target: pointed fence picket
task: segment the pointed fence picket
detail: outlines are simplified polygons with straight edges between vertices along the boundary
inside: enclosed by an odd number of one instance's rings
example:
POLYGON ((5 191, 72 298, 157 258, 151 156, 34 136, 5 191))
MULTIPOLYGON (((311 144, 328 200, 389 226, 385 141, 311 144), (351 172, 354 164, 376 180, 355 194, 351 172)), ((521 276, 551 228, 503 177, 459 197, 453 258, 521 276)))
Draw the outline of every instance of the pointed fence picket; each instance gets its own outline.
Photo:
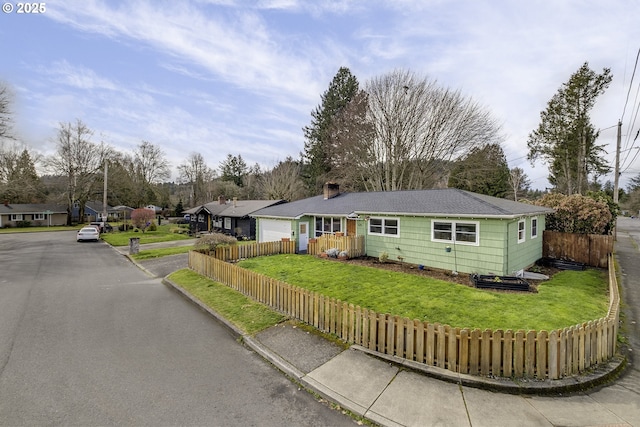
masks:
MULTIPOLYGON (((198 273, 228 286, 291 317, 312 325, 322 331, 334 335, 348 343, 357 344, 374 351, 465 374, 502 377, 554 379, 575 375, 612 358, 616 351, 620 301, 613 263, 609 259, 609 290, 610 302, 607 316, 559 330, 546 331, 502 330, 455 328, 448 325, 404 318, 374 311, 315 293, 239 267, 223 260, 243 255, 223 252, 211 256, 192 250, 189 254, 189 267, 198 273)), ((287 241, 284 250, 291 249, 287 241)))

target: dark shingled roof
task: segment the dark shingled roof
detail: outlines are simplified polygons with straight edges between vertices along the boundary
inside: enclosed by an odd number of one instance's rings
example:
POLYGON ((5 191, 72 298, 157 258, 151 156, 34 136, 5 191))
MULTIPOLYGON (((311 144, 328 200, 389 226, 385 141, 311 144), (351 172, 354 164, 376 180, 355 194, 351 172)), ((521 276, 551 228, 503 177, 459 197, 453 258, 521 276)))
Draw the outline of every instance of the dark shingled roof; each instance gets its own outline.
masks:
POLYGON ((252 216, 280 218, 295 218, 305 215, 332 216, 346 216, 353 213, 374 214, 441 216, 488 217, 510 218, 523 215, 546 214, 554 211, 548 208, 479 194, 457 189, 432 189, 428 190, 415 190, 379 192, 342 193, 335 197, 325 200, 322 195, 266 208, 254 212, 252 216))
POLYGON ((47 211, 51 211, 53 213, 67 213, 66 207, 62 205, 48 203, 42 204, 12 204, 0 204, 0 214, 28 214, 43 213, 47 211))

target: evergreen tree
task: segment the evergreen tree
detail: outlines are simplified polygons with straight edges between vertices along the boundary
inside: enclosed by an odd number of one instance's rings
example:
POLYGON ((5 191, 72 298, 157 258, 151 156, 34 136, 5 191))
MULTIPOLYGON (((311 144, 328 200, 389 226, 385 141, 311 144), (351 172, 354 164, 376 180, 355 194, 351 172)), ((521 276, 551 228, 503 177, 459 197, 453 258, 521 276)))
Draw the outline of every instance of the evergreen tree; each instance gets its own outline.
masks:
POLYGON ((505 155, 502 147, 498 144, 488 144, 482 147, 472 149, 471 152, 455 165, 451 173, 449 181, 449 187, 456 188, 496 197, 505 197, 510 188, 509 181, 510 173, 505 155))
POLYGON ((20 154, 8 152, 3 156, 2 172, 4 188, 0 196, 4 200, 14 203, 40 203, 44 201, 46 194, 45 188, 43 183, 36 171, 35 164, 28 150, 24 149, 20 154))
POLYGON ((179 200, 175 207, 175 216, 182 216, 184 209, 182 199, 179 199, 179 200))
POLYGON ((541 121, 537 129, 529 135, 528 144, 529 151, 528 158, 532 162, 540 158, 548 164, 550 172, 549 181, 558 191, 568 195, 575 194, 582 194, 589 189, 589 175, 596 179, 610 170, 603 157, 604 151, 601 145, 595 144, 599 134, 590 122, 589 113, 595 104, 596 98, 605 91, 612 79, 610 69, 604 68, 602 74, 597 74, 585 63, 558 91, 549 102, 546 110, 541 113, 541 121))
POLYGON ((358 91, 359 86, 357 78, 353 76, 348 68, 342 66, 333 79, 328 88, 321 97, 321 104, 314 109, 311 114, 312 118, 311 124, 303 128, 304 135, 306 140, 303 155, 304 163, 304 174, 307 187, 310 193, 316 193, 322 185, 326 174, 331 170, 330 143, 331 125, 336 117, 358 91))
POLYGON ((234 156, 228 154, 226 160, 220 163, 221 177, 222 181, 226 181, 233 182, 236 186, 241 187, 243 186, 243 181, 245 176, 249 171, 247 165, 240 155, 234 156))

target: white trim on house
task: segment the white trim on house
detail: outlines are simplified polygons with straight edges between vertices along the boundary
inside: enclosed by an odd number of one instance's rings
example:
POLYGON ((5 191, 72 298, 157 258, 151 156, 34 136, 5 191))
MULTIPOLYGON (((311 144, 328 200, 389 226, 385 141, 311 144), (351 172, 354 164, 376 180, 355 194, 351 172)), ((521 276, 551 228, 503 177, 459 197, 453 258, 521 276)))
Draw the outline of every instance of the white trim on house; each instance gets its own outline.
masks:
POLYGON ((452 243, 463 245, 479 246, 480 226, 479 221, 456 221, 435 219, 431 221, 431 240, 435 242, 452 243), (470 236, 473 236, 473 240, 467 240, 470 236), (471 231, 471 226, 473 227, 473 231, 471 231))
POLYGON ((338 232, 342 232, 342 218, 339 216, 314 216, 314 236, 317 237, 321 236, 324 234, 332 234, 338 232), (321 229, 318 229, 319 221, 320 220, 321 229), (324 228, 328 225, 329 227, 328 229, 324 228), (330 222, 325 221, 330 219, 330 222))
POLYGON ((531 220, 531 239, 537 238, 538 236, 538 218, 536 217, 532 217, 531 220))
POLYGON ((526 221, 523 219, 518 221, 518 236, 517 234, 518 239, 518 241, 517 239, 518 244, 522 243, 526 241, 526 221))
POLYGON ((382 236, 398 238, 400 237, 400 221, 399 217, 370 217, 368 222, 367 231, 369 235, 382 236), (372 227, 375 227, 376 231, 372 231, 372 227), (376 224, 374 225, 374 221, 376 224))

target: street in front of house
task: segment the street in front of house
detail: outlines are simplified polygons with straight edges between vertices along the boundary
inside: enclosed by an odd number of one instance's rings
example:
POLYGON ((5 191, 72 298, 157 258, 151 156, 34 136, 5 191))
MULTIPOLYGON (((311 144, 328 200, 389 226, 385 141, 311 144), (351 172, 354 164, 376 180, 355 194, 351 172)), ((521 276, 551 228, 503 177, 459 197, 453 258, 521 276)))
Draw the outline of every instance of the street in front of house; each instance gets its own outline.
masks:
POLYGON ((238 343, 220 324, 164 286, 160 279, 150 276, 103 242, 75 242, 75 232, 7 234, 0 236, 0 256, 3 274, 0 278, 0 425, 259 425, 263 426, 302 425, 317 426, 353 424, 353 420, 321 403, 284 377, 253 352, 238 343))

